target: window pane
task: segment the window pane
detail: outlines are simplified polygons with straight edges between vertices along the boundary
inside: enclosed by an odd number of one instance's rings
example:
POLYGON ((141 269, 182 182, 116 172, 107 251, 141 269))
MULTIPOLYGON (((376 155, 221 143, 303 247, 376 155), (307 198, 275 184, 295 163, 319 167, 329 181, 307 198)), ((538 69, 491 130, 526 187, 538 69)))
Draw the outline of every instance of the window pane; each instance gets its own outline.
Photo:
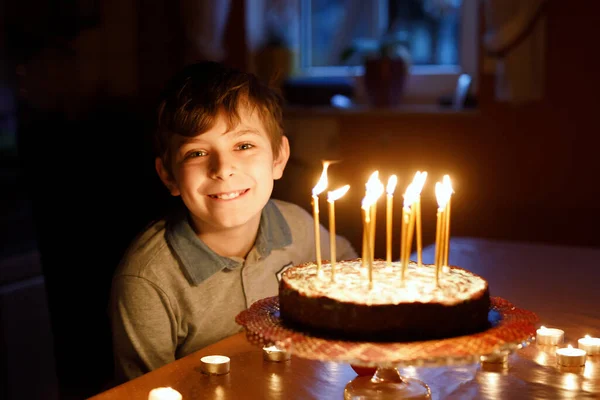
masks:
MULTIPOLYGON (((373 18, 374 7, 375 1, 331 0, 311 0, 310 30, 311 36, 311 66, 319 66, 342 65, 340 58, 342 51, 351 44, 355 38, 373 37, 375 30, 373 18)), ((350 61, 345 65, 359 65, 360 59, 350 61)))
POLYGON ((462 0, 389 0, 389 11, 390 31, 401 33, 406 38, 413 65, 459 65, 459 44, 460 40, 459 33, 460 11, 462 0))
POLYGON ((310 18, 305 20, 310 26, 303 29, 305 33, 310 33, 309 49, 305 48, 302 57, 309 57, 306 65, 314 67, 348 65, 360 65, 362 61, 360 54, 356 54, 344 64, 340 59, 341 54, 356 38, 377 38, 382 30, 378 25, 385 21, 388 32, 404 40, 411 56, 413 65, 458 65, 460 60, 459 54, 460 12, 462 0, 390 0, 386 1, 364 0, 310 0, 310 18), (383 6, 384 19, 380 14, 383 6))

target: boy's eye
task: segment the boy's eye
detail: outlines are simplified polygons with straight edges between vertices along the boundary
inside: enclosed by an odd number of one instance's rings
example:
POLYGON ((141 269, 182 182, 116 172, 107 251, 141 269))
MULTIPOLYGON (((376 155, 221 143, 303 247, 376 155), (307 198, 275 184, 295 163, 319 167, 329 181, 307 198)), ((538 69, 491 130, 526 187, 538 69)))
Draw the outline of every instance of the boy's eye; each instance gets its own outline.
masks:
POLYGON ((254 145, 249 143, 243 143, 239 145, 238 144, 238 149, 241 150, 246 150, 250 149, 254 147, 254 145))
POLYGON ((186 158, 190 158, 203 157, 207 155, 207 152, 202 150, 197 150, 199 151, 193 151, 187 154, 186 157, 186 158))

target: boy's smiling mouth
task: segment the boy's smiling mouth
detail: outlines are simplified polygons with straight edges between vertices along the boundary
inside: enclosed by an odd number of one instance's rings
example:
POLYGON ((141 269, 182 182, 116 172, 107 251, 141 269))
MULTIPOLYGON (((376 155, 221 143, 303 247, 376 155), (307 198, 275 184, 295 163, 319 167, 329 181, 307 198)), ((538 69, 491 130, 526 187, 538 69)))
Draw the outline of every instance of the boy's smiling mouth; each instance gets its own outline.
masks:
POLYGON ((211 198, 216 199, 229 200, 234 199, 246 193, 249 189, 245 189, 241 190, 214 194, 211 194, 207 195, 211 198))

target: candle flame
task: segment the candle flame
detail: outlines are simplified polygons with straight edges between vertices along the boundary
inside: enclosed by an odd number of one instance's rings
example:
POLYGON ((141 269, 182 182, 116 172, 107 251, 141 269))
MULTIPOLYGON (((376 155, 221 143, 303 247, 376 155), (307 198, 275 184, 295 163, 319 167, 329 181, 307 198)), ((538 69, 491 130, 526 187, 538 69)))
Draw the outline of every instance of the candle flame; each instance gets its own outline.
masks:
POLYGON ((393 195, 397 184, 397 176, 395 175, 391 175, 388 179, 388 181, 386 189, 387 194, 392 195, 393 195))
MULTIPOLYGON (((373 204, 375 204, 379 196, 378 191, 376 186, 372 185, 370 186, 372 187, 367 187, 367 190, 361 204, 362 210, 363 208, 366 212, 373 204)), ((366 185, 369 186, 369 184, 366 185)))
POLYGON ((330 161, 324 161, 323 164, 323 169, 319 180, 316 185, 312 190, 312 195, 316 196, 323 192, 327 187, 328 186, 327 171, 328 168, 331 163, 330 161))
POLYGON ((546 327, 542 325, 540 328, 540 330, 543 330, 541 331, 548 329, 546 327))
POLYGON ((415 189, 417 193, 417 195, 420 195, 424 185, 427 178, 428 173, 426 171, 420 172, 422 171, 417 171, 413 180, 413 184, 415 185, 415 189))
POLYGON ((342 187, 335 190, 331 191, 328 192, 328 202, 332 202, 340 198, 344 195, 346 194, 350 187, 350 185, 346 185, 342 187))
POLYGON ((570 343, 568 346, 568 349, 573 349, 572 345, 570 343))
POLYGON ((436 182, 435 190, 437 202, 438 202, 439 211, 443 210, 450 199, 452 192, 452 188, 439 182, 436 182))
POLYGON ((449 175, 444 175, 443 178, 443 184, 447 186, 451 193, 454 193, 454 189, 453 189, 449 175))
POLYGON ((263 346, 263 350, 270 351, 280 351, 280 349, 275 345, 270 345, 272 346, 264 347, 263 346))
POLYGON ((367 193, 371 192, 376 185, 380 182, 379 177, 379 171, 375 170, 370 176, 365 186, 366 187, 366 191, 367 193))
POLYGON ((589 335, 585 335, 586 340, 587 339, 591 339, 591 336, 589 335))
POLYGON ((403 196, 404 196, 404 207, 410 207, 418 198, 419 194, 416 187, 415 187, 414 183, 410 183, 407 187, 405 192, 403 196))

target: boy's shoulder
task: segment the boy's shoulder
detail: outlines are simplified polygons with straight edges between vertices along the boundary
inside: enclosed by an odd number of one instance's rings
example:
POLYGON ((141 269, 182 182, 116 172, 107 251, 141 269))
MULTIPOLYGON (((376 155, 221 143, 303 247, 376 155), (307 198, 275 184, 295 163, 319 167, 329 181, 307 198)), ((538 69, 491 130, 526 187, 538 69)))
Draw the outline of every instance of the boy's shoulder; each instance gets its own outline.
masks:
POLYGON ((305 221, 312 224, 312 215, 306 210, 302 207, 294 203, 289 202, 277 199, 270 200, 275 204, 280 211, 287 222, 297 223, 305 221))
POLYGON ((169 249, 165 234, 166 232, 166 220, 160 220, 151 224, 136 237, 129 246, 122 259, 116 271, 116 275, 127 275, 144 276, 150 273, 153 265, 160 265, 171 260, 175 261, 169 249))

